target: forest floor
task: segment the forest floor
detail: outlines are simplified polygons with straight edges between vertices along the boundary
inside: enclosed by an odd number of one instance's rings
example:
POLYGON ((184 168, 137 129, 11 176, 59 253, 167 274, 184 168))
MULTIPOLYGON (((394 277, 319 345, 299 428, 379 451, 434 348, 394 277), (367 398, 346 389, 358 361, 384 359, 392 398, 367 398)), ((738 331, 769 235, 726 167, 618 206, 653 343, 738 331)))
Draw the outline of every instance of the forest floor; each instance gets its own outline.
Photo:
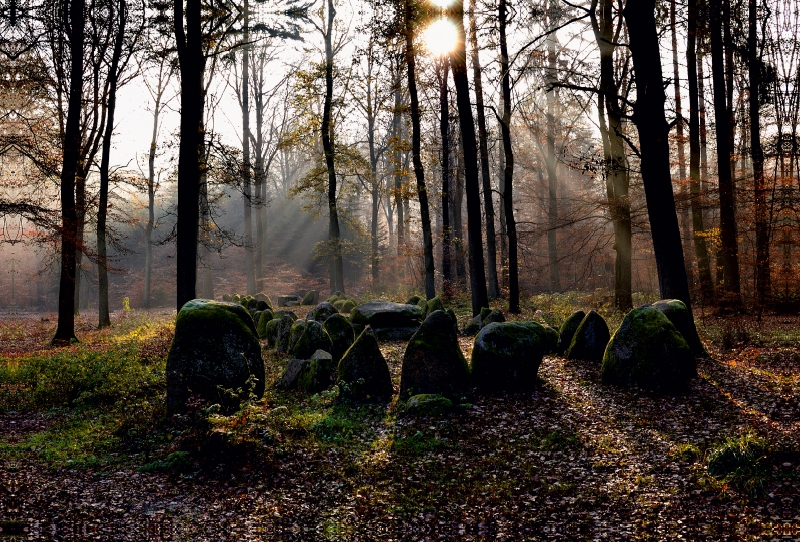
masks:
MULTIPOLYGON (((313 396, 273 389, 229 417, 196 406, 188 416, 167 418, 164 412, 164 365, 172 334, 173 311, 115 313, 111 330, 95 332, 92 318, 79 318, 79 344, 55 350, 48 345, 56 327, 54 315, 0 315, 0 540, 595 540, 800 540, 800 317, 767 315, 759 323, 751 316, 701 317, 698 328, 713 358, 698 361, 699 376, 685 395, 667 397, 600 386, 599 366, 546 356, 539 371, 540 385, 534 393, 481 398, 439 418, 408 418, 395 405, 354 407, 338 403, 335 389, 313 396), (732 441, 762 442, 765 452, 728 478, 715 478, 706 471, 710 452, 732 441)), ((556 322, 573 309, 603 309, 613 331, 621 317, 591 298, 575 295, 561 299, 540 296, 529 301, 522 316, 556 322)), ((404 343, 382 344, 397 390, 404 343)), ((268 384, 279 377, 287 359, 265 351, 268 384)), ((465 338, 460 346, 469 359, 472 340, 465 338)), ((466 321, 469 310, 461 305, 457 313, 466 321)))

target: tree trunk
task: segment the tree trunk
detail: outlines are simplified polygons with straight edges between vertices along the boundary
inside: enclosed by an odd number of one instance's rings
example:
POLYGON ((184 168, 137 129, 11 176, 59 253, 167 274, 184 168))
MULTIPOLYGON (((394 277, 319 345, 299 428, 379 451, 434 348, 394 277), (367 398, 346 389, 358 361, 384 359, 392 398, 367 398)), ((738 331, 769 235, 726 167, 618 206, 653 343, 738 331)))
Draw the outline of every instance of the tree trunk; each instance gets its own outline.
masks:
POLYGON ((458 147, 458 151, 453 158, 456 160, 455 175, 449 186, 451 199, 449 207, 453 232, 453 238, 452 242, 455 264, 454 280, 458 283, 460 289, 466 286, 467 268, 464 245, 463 211, 464 185, 462 181, 464 173, 463 147, 459 139, 458 147))
POLYGON ((723 10, 721 0, 710 0, 710 32, 711 36, 714 107, 717 141, 717 157, 719 186, 721 247, 724 277, 722 288, 728 295, 727 301, 735 305, 741 303, 737 236, 735 214, 734 190, 731 167, 731 136, 730 113, 727 108, 726 89, 722 26, 723 10))
POLYGON ((420 206, 421 223, 423 234, 425 273, 425 295, 429 299, 436 297, 435 284, 435 269, 431 225, 429 210, 428 196, 424 176, 424 171, 421 156, 421 140, 420 113, 416 82, 416 66, 412 22, 414 18, 412 0, 406 0, 405 31, 406 58, 412 127, 412 156, 420 206))
POLYGON ((250 149, 249 86, 250 77, 249 72, 249 4, 248 0, 244 0, 244 15, 243 34, 241 99, 242 127, 243 162, 242 166, 243 184, 244 224, 245 264, 246 286, 248 295, 255 295, 256 289, 254 257, 252 208, 252 173, 250 149))
POLYGON ((771 297, 771 286, 769 240, 770 234, 768 221, 767 192, 764 174, 764 155, 760 139, 760 101, 759 90, 761 82, 761 60, 758 50, 758 33, 757 0, 749 0, 748 12, 749 16, 748 47, 750 138, 750 145, 754 179, 756 247, 756 296, 758 304, 761 308, 771 297))
POLYGON ((74 301, 74 312, 75 316, 80 316, 82 283, 83 271, 83 261, 85 241, 85 220, 87 207, 86 198, 86 179, 88 172, 84 160, 79 158, 75 179, 76 232, 75 237, 76 248, 75 261, 76 265, 74 301))
POLYGON ((175 0, 173 16, 181 78, 181 113, 177 187, 178 191, 176 238, 177 242, 176 258, 177 270, 177 307, 178 311, 187 302, 195 298, 196 287, 200 178, 203 167, 201 156, 204 139, 203 110, 204 94, 202 81, 205 62, 202 46, 201 15, 201 2, 197 0, 187 0, 185 12, 186 31, 183 24, 184 16, 183 0, 175 0))
POLYGON ((628 160, 625 154, 623 135, 623 112, 620 106, 614 72, 614 40, 612 1, 602 0, 600 7, 600 17, 599 22, 593 9, 590 13, 593 28, 600 53, 600 91, 598 107, 599 122, 604 148, 604 159, 606 171, 607 198, 615 234, 614 249, 616 253, 615 264, 615 307, 621 311, 626 312, 632 308, 632 284, 631 261, 632 257, 631 224, 629 190, 630 181, 628 160))
POLYGON ((510 72, 506 32, 507 18, 507 7, 506 0, 500 0, 498 8, 498 20, 500 44, 500 67, 502 98, 502 110, 501 127, 504 155, 503 184, 503 203, 508 243, 508 277, 509 299, 509 313, 520 313, 518 276, 517 245, 517 235, 513 204, 513 181, 514 159, 510 134, 511 112, 511 95, 510 72))
POLYGON ((693 241, 698 268, 701 295, 704 302, 709 304, 713 299, 713 282, 710 270, 709 254, 704 235, 705 231, 701 194, 700 176, 701 168, 701 146, 699 114, 700 110, 699 103, 696 48, 697 34, 697 0, 688 0, 688 9, 687 68, 690 115, 689 121, 690 159, 690 182, 691 206, 693 229, 693 241))
POLYGON ((678 59, 678 48, 676 14, 676 6, 677 0, 670 0, 670 19, 673 68, 673 81, 676 117, 676 144, 678 156, 679 188, 681 196, 680 201, 680 209, 682 236, 682 240, 687 277, 692 277, 692 267, 690 259, 689 240, 689 216, 687 203, 688 197, 688 185, 686 175, 684 120, 682 113, 682 108, 680 86, 680 75, 678 59))
POLYGON ((478 152, 467 71, 463 0, 458 0, 453 9, 458 40, 455 49, 451 53, 451 62, 458 109, 463 153, 465 188, 467 204, 470 288, 471 292, 473 316, 480 313, 481 308, 489 306, 485 274, 482 237, 480 186, 478 175, 478 152))
MULTIPOLYGON (((545 159, 548 179, 548 252, 550 283, 551 291, 557 291, 561 290, 558 256, 557 233, 558 212, 557 191, 558 186, 557 165, 555 146, 555 138, 556 122, 555 117, 556 99, 554 85, 556 81, 556 46, 554 33, 549 33, 546 39, 548 62, 546 72, 546 117, 547 121, 546 144, 546 155, 545 159)), ((553 14, 558 12, 557 2, 550 0, 548 23, 549 28, 555 28, 557 24, 553 14)))
MULTIPOLYGON (((393 125, 393 136, 395 143, 393 161, 393 178, 394 184, 393 188, 394 200, 394 204, 397 215, 396 248, 396 254, 401 260, 405 258, 404 249, 405 240, 404 229, 404 218, 402 202, 403 184, 403 173, 401 143, 402 133, 401 126, 402 118, 401 114, 402 100, 399 78, 395 85, 394 94, 393 125)), ((397 266, 397 270, 400 280, 403 280, 405 276, 403 264, 397 266)))
POLYGON ((653 242, 661 297, 667 299, 674 298, 683 301, 691 312, 691 301, 684 263, 683 254, 670 173, 669 138, 669 129, 664 110, 666 97, 662 78, 661 61, 655 17, 656 8, 655 0, 643 0, 628 3, 623 11, 630 37, 629 43, 634 67, 637 101, 635 105, 633 118, 639 133, 642 175, 653 242))
POLYGON ((70 53, 71 63, 67 118, 62 155, 62 167, 60 178, 61 228, 61 263, 58 308, 58 324, 52 344, 62 344, 76 339, 74 325, 76 266, 75 253, 76 249, 77 219, 75 204, 75 177, 80 149, 80 120, 83 80, 84 33, 85 25, 83 0, 71 0, 69 6, 69 23, 63 21, 63 31, 69 26, 70 53))
POLYGON ((439 59, 440 77, 440 118, 441 160, 442 183, 441 194, 442 236, 442 263, 443 291, 449 292, 453 282, 452 267, 452 254, 453 236, 450 219, 450 149, 449 126, 449 95, 448 88, 449 58, 444 55, 439 59))
POLYGON ((372 72, 373 62, 373 51, 370 47, 368 66, 367 91, 367 105, 366 110, 367 114, 368 142, 370 162, 371 206, 371 274, 373 291, 377 288, 379 280, 379 267, 380 257, 379 253, 378 222, 379 201, 380 197, 378 176, 377 172, 378 158, 375 147, 375 104, 373 104, 373 76, 372 72))
POLYGON ((482 70, 480 62, 477 35, 476 12, 476 0, 470 0, 469 18, 471 57, 475 90, 479 146, 486 232, 486 263, 489 300, 493 300, 499 297, 499 284, 497 270, 497 254, 494 210, 488 147, 482 83, 482 70))
POLYGON ((99 317, 99 328, 111 326, 109 310, 109 291, 106 233, 106 226, 108 203, 109 181, 109 168, 111 141, 113 133, 119 65, 125 33, 125 24, 127 16, 126 0, 119 0, 119 7, 117 35, 115 41, 111 64, 109 71, 109 80, 108 101, 105 134, 103 140, 100 170, 100 184, 99 205, 97 221, 97 240, 99 287, 98 307, 99 317))

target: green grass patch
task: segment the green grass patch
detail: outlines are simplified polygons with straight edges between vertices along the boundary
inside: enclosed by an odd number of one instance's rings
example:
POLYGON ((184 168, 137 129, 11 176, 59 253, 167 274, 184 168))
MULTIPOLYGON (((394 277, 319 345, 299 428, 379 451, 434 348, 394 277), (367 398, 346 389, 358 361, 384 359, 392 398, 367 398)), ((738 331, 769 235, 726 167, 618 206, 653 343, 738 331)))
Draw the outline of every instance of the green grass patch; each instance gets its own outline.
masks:
POLYGON ((408 437, 395 438, 390 448, 398 455, 416 457, 420 456, 444 446, 445 442, 435 437, 424 435, 420 430, 408 437))
POLYGON ((745 433, 736 438, 729 438, 710 450, 707 459, 707 471, 709 475, 723 482, 752 497, 757 497, 763 493, 768 473, 767 457, 768 451, 768 445, 766 441, 757 437, 751 433, 745 433))

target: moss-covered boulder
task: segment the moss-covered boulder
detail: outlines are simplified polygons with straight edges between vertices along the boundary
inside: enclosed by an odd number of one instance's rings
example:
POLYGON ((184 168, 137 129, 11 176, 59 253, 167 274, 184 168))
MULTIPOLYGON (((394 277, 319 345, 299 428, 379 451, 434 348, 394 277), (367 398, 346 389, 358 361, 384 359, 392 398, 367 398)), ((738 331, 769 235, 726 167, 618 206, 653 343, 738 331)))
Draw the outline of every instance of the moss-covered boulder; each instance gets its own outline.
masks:
POLYGON ((592 310, 584 318, 574 333, 570 346, 566 354, 567 358, 573 360, 584 360, 601 363, 607 345, 610 339, 610 332, 608 326, 602 316, 592 310))
POLYGON ((169 412, 179 412, 184 409, 186 400, 191 393, 196 393, 213 402, 219 402, 226 392, 241 390, 245 396, 252 384, 252 391, 259 397, 263 396, 265 372, 260 346, 252 318, 240 304, 196 299, 185 303, 176 317, 175 332, 167 360, 166 372, 167 388, 167 406, 169 412))
POLYGON ((310 365, 310 361, 302 359, 291 359, 287 364, 282 375, 276 384, 277 388, 288 390, 294 389, 298 387, 298 382, 301 375, 310 365))
POLYGON ((556 354, 560 356, 565 354, 569 348, 575 332, 587 314, 583 310, 575 312, 566 319, 559 329, 559 340, 557 345, 556 354))
POLYGON ((379 402, 388 402, 392 398, 393 390, 389 368, 379 348, 377 339, 371 328, 367 327, 358 337, 339 363, 337 383, 340 390, 340 396, 343 400, 358 402, 370 401, 379 402))
POLYGON ((421 299, 420 296, 414 295, 405 302, 405 304, 413 305, 417 305, 421 299))
POLYGON ((485 326, 490 323, 496 323, 505 322, 505 318, 502 312, 497 309, 482 308, 479 314, 475 316, 469 324, 465 328, 462 335, 469 336, 474 336, 485 326))
POLYGON ((340 299, 333 303, 333 305, 337 311, 338 312, 342 312, 342 308, 346 302, 348 300, 344 299, 340 299))
POLYGON ((307 322, 313 320, 322 323, 331 316, 339 313, 339 312, 334 305, 328 302, 322 302, 309 312, 306 318, 307 322))
POLYGON ((261 311, 271 310, 270 306, 266 301, 262 300, 256 300, 256 305, 255 303, 256 310, 261 311))
POLYGON ((311 306, 317 305, 319 296, 319 292, 315 290, 309 290, 305 295, 302 300, 302 305, 306 305, 311 306))
POLYGON ((405 406, 405 413, 413 416, 428 417, 442 416, 453 409, 453 402, 447 398, 443 396, 435 394, 417 394, 408 399, 405 406))
POLYGON ((338 363, 349 348, 351 347, 355 340, 355 333, 351 324, 342 314, 337 314, 327 318, 323 324, 323 328, 328 335, 332 344, 332 348, 331 352, 334 363, 338 363))
POLYGON ((292 352, 293 357, 303 359, 307 359, 313 355, 317 350, 322 350, 326 352, 331 353, 333 349, 331 340, 320 323, 312 320, 306 323, 305 328, 303 332, 294 346, 292 352))
POLYGON ((258 326, 261 316, 265 313, 262 311, 255 311, 252 316, 256 330, 258 330, 258 326))
POLYGON ((678 392, 686 389, 689 380, 696 375, 695 357, 684 338, 668 318, 659 310, 653 306, 645 305, 629 312, 609 343, 604 355, 601 370, 602 383, 627 387, 634 386, 661 392, 678 392))
POLYGON ((263 331, 259 327, 259 337, 266 339, 268 348, 276 348, 278 335, 277 330, 280 319, 273 319, 268 321, 264 320, 263 319, 261 323, 267 322, 264 325, 263 331))
POLYGON ((400 397, 404 399, 416 394, 438 394, 452 399, 459 400, 470 392, 470 382, 468 365, 461 351, 451 317, 443 311, 438 310, 430 314, 409 341, 404 354, 401 372, 400 397))
POLYGON ((355 302, 351 299, 348 299, 343 302, 341 306, 338 310, 342 313, 350 314, 355 307, 357 306, 355 302))
POLYGON ((693 317, 686 305, 682 301, 675 299, 661 300, 653 303, 653 306, 662 312, 672 323, 681 334, 696 357, 709 357, 710 356, 699 337, 693 317))
POLYGON ((284 314, 279 317, 276 327, 276 350, 280 353, 285 353, 289 351, 291 336, 291 332, 294 321, 289 314, 284 314))
POLYGON ((273 316, 275 318, 280 318, 284 315, 288 315, 292 320, 292 321, 296 321, 298 319, 297 315, 293 312, 289 310, 285 309, 281 309, 281 310, 274 311, 273 316))
POLYGON ((479 332, 482 327, 482 319, 480 314, 472 319, 469 324, 465 327, 463 331, 463 335, 468 336, 474 336, 479 332))
POLYGON ((254 298, 258 301, 262 301, 266 302, 272 308, 273 304, 271 300, 265 293, 261 292, 256 294, 255 294, 254 298))
POLYGON ((258 337, 263 339, 267 337, 267 327, 270 321, 274 319, 274 315, 271 311, 267 310, 262 312, 257 322, 255 322, 258 337))
POLYGON ((426 307, 427 311, 427 315, 429 315, 435 311, 445 311, 445 307, 438 296, 426 301, 426 307))
POLYGON ((334 363, 330 353, 323 350, 316 350, 310 357, 303 366, 302 370, 297 381, 297 387, 300 389, 310 393, 317 393, 330 387, 333 383, 332 378, 334 363))
POLYGON ((417 306, 422 310, 421 315, 423 319, 427 316, 427 303, 426 299, 421 299, 417 302, 417 306))
POLYGON ((502 323, 491 323, 485 326, 476 337, 472 353, 471 374, 473 385, 478 393, 491 394, 504 392, 529 391, 537 385, 537 373, 543 357, 543 349, 539 336, 526 323, 512 322, 502 323))
MULTIPOLYGON (((306 322, 303 320, 296 320, 292 325, 290 331, 290 338, 287 353, 293 353, 296 345, 303 334, 305 330, 306 326, 306 322)), ((301 359, 305 359, 305 356, 295 356, 296 358, 301 359)))

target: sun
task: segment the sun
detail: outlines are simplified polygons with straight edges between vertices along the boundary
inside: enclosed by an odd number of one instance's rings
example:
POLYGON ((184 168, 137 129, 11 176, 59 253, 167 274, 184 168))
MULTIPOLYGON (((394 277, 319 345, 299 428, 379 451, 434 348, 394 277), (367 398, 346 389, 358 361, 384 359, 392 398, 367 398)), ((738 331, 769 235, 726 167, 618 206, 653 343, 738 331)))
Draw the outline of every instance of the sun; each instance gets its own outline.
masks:
POLYGON ((430 53, 437 56, 449 53, 454 49, 457 41, 457 33, 455 25, 450 21, 444 18, 440 18, 426 29, 423 36, 426 47, 430 53))

